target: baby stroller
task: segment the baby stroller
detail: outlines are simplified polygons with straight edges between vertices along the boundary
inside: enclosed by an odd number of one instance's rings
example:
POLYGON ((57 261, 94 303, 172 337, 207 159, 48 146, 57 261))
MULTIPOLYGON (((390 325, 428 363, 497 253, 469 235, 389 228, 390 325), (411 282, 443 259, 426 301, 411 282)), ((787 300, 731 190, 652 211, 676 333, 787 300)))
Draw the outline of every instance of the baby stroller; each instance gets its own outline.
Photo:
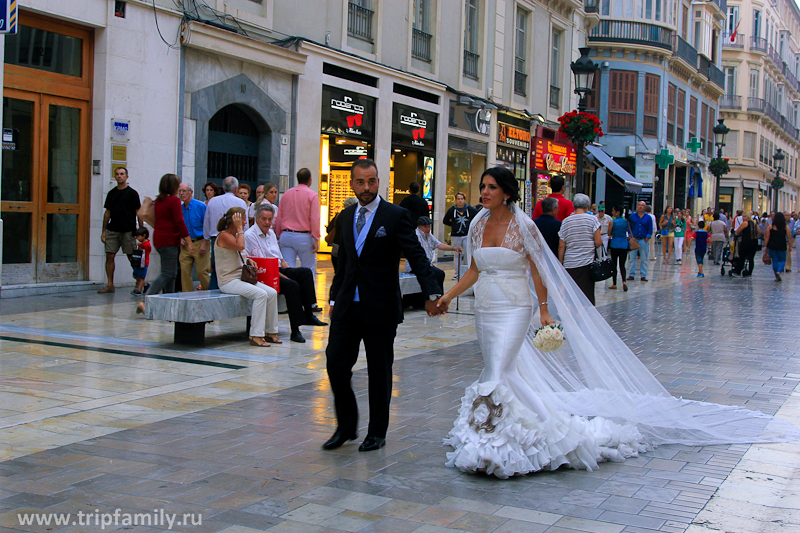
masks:
POLYGON ((730 245, 731 243, 726 242, 723 248, 722 253, 722 257, 720 274, 723 276, 725 275, 725 270, 726 262, 729 266, 729 276, 732 276, 732 271, 734 264, 734 260, 737 259, 738 247, 730 245))

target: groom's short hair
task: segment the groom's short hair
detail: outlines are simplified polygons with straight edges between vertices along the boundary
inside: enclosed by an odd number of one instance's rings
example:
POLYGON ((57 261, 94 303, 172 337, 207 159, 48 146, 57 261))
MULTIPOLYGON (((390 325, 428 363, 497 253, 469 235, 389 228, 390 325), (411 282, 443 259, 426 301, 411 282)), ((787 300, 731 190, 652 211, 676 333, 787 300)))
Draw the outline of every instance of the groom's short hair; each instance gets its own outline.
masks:
POLYGON ((372 167, 375 168, 376 176, 378 175, 378 169, 376 164, 373 160, 369 159, 358 159, 352 163, 350 172, 351 180, 353 177, 353 172, 355 168, 362 168, 364 169, 372 167))

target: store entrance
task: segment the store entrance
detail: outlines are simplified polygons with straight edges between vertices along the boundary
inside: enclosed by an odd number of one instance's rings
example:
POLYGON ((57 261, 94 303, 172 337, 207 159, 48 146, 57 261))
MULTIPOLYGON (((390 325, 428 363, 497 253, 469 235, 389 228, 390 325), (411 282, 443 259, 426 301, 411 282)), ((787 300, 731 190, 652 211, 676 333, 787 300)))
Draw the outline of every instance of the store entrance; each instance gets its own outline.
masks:
POLYGON ((390 185, 387 201, 397 204, 410 195, 410 189, 411 183, 416 182, 420 187, 419 196, 426 200, 431 216, 433 215, 433 180, 435 161, 432 155, 426 155, 421 152, 403 149, 395 148, 391 158, 390 185))

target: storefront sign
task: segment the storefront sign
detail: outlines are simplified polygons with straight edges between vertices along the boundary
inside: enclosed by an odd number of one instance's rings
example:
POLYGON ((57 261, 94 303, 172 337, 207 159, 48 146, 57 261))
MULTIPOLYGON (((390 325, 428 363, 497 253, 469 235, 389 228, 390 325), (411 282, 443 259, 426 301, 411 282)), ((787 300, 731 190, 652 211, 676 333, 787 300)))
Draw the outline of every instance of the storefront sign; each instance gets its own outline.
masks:
POLYGON ((504 144, 526 150, 526 151, 530 149, 530 145, 531 135, 530 131, 500 122, 498 125, 498 143, 504 144))
POLYGON ((374 122, 375 99, 358 93, 347 92, 337 88, 327 86, 323 86, 322 97, 321 132, 331 134, 340 135, 362 139, 373 140, 374 122))
POLYGON ((449 112, 449 127, 461 129, 488 136, 489 135, 491 119, 491 111, 482 109, 472 109, 468 106, 464 105, 459 105, 455 100, 451 100, 449 112))
POLYGON ((16 34, 18 30, 18 23, 17 0, 0 0, 0 34, 16 34))
POLYGON ((532 159, 531 168, 539 171, 563 174, 574 175, 576 171, 576 152, 574 147, 540 138, 535 138, 535 153, 532 159))
POLYGON ((399 146, 425 151, 434 151, 436 143, 437 114, 394 103, 393 108, 392 135, 392 144, 399 146))

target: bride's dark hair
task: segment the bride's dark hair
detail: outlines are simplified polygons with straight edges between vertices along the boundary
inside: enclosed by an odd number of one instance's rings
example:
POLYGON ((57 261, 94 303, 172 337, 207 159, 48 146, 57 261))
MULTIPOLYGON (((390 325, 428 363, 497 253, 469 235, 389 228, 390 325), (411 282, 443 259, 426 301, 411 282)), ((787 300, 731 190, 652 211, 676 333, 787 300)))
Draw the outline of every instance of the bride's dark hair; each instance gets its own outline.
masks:
POLYGON ((519 187, 518 183, 513 173, 507 168, 499 166, 496 166, 485 170, 481 176, 481 188, 482 190, 483 178, 488 175, 494 178, 505 194, 511 195, 508 199, 509 203, 520 201, 519 187))

